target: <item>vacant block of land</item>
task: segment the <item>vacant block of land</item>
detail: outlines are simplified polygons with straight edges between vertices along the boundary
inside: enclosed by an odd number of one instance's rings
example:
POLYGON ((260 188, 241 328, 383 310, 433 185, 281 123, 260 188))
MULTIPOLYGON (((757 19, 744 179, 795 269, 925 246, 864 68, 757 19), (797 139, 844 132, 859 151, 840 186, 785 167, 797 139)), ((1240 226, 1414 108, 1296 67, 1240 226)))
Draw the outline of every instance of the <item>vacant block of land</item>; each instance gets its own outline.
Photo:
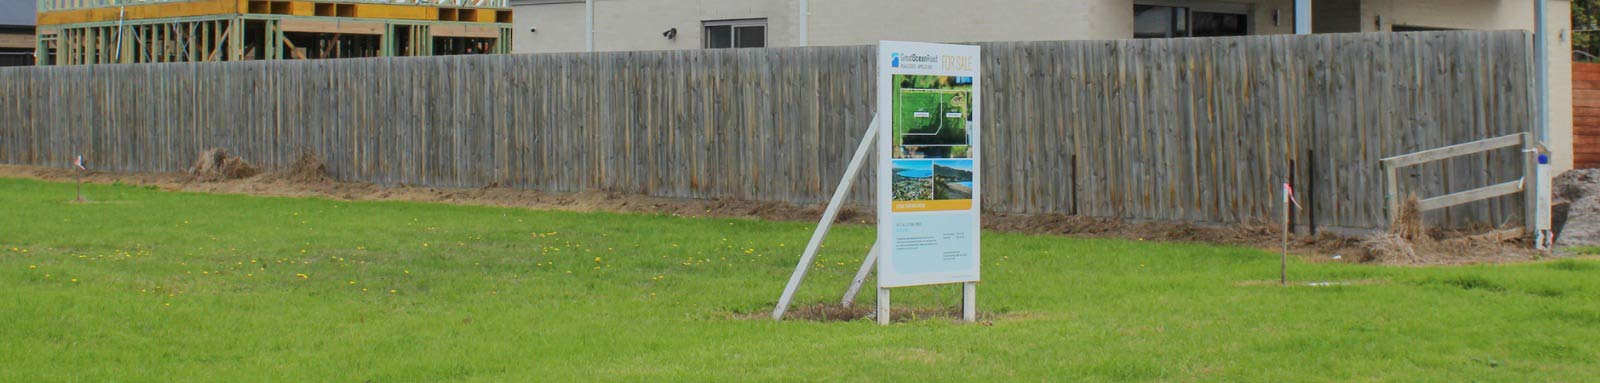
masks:
MULTIPOLYGON (((171 192, 127 185, 84 185, 90 203, 73 203, 73 184, 0 178, 0 340, 0 381, 991 381, 1034 380, 1143 381, 1586 381, 1600 372, 1600 261, 1590 259, 1448 267, 1394 267, 1356 264, 1290 262, 1291 287, 1277 286, 1277 254, 1241 247, 986 232, 979 324, 961 324, 939 314, 959 297, 953 286, 897 290, 896 306, 923 309, 924 316, 883 328, 869 320, 772 322, 751 314, 770 309, 811 231, 808 223, 628 214, 171 192)), ((837 226, 796 300, 804 306, 836 302, 872 238, 870 227, 837 226)))

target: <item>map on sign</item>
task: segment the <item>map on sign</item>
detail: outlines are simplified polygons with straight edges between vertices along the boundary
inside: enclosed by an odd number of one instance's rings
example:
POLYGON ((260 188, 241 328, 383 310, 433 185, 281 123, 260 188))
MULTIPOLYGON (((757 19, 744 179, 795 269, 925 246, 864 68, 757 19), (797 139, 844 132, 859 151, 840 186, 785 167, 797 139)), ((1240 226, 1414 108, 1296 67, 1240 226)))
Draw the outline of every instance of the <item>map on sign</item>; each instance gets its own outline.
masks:
POLYGON ((893 158, 966 158, 970 156, 972 114, 972 77, 921 75, 894 75, 893 118, 893 147, 898 148, 893 158))

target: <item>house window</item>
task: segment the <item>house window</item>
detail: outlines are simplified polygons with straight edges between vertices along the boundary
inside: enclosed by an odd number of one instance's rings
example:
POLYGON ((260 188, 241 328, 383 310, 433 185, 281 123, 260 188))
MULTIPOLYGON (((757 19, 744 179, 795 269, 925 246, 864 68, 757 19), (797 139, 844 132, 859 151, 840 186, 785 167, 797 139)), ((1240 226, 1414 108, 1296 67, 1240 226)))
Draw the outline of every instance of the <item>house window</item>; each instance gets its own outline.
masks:
POLYGON ((767 45, 766 36, 767 18, 757 19, 725 20, 703 22, 704 34, 704 48, 748 48, 763 47, 767 45))
POLYGON ((1134 28, 1135 38, 1159 38, 1188 37, 1187 23, 1188 19, 1187 8, 1177 7, 1142 5, 1134 5, 1134 11, 1135 23, 1134 28))
POLYGON ((1153 5, 1134 5, 1134 38, 1212 37, 1217 36, 1240 36, 1249 34, 1248 14, 1241 12, 1185 7, 1153 5))
POLYGON ((1248 35, 1247 15, 1241 14, 1196 11, 1191 13, 1191 36, 1198 37, 1239 36, 1248 35))

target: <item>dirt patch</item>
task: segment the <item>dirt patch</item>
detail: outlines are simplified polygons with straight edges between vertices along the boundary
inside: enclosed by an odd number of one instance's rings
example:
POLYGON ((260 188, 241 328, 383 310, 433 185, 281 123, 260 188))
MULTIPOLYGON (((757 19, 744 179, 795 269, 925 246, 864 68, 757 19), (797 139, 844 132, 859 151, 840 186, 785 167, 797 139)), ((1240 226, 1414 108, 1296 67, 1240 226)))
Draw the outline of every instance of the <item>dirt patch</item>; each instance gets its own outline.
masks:
MULTIPOLYGON (((869 305, 857 305, 846 307, 836 304, 815 304, 794 307, 785 312, 784 319, 823 322, 844 322, 862 320, 876 320, 876 307, 869 305)), ((961 309, 958 305, 951 307, 891 307, 891 322, 898 323, 936 319, 961 320, 961 309)), ((756 312, 733 315, 738 319, 757 320, 771 320, 772 311, 765 310, 756 312)), ((996 314, 979 311, 977 317, 979 324, 992 325, 992 320, 998 318, 996 314)))
POLYGON ((260 170, 241 158, 229 155, 226 149, 220 148, 214 148, 201 153, 190 168, 189 173, 195 180, 212 182, 216 181, 248 178, 259 174, 260 170))
MULTIPOLYGON (((1172 242, 1191 242, 1261 248, 1270 251, 1280 251, 1282 247, 1282 225, 1263 220, 1254 220, 1232 225, 1212 225, 1183 222, 1125 222, 1117 220, 1055 214, 1033 215, 985 214, 982 221, 986 230, 1081 237, 1118 238, 1172 242)), ((1363 249, 1359 238, 1324 231, 1314 235, 1290 235, 1289 246, 1291 252, 1315 261, 1349 261, 1360 260, 1363 249)))
POLYGON ((321 184, 328 183, 334 180, 328 171, 326 166, 316 155, 309 153, 302 153, 297 159, 284 169, 267 175, 263 181, 275 181, 306 184, 321 184))
POLYGON ((1573 169, 1555 177, 1552 184, 1552 223, 1557 233, 1555 245, 1559 247, 1600 246, 1600 169, 1573 169))
MULTIPOLYGON (((1310 281, 1290 281, 1287 286, 1292 287, 1329 287, 1352 286, 1364 286, 1384 284, 1388 282, 1384 280, 1366 279, 1359 280, 1310 281)), ((1233 282, 1234 286, 1250 287, 1261 286, 1283 286, 1280 280, 1248 280, 1233 282)))
MULTIPOLYGON (((690 217, 731 217, 815 222, 825 209, 823 205, 798 206, 784 203, 721 199, 691 199, 654 197, 598 191, 574 193, 547 193, 494 186, 472 189, 449 189, 401 186, 385 187, 363 182, 342 182, 331 176, 322 162, 313 156, 301 156, 296 162, 276 171, 243 178, 209 179, 180 174, 86 172, 84 182, 146 185, 177 191, 329 198, 348 200, 408 201, 589 212, 598 211, 659 214, 690 217)), ((1485 229, 1456 231, 1429 230, 1419 226, 1405 228, 1406 235, 1425 234, 1430 241, 1412 239, 1403 244, 1382 242, 1386 238, 1341 235, 1326 230, 1316 235, 1292 235, 1290 241, 1290 252, 1310 261, 1369 262, 1406 265, 1498 262, 1531 260, 1537 255, 1517 240, 1502 240, 1505 232, 1485 229)), ((1254 221, 1230 225, 1207 225, 1179 222, 1133 222, 1056 214, 1033 215, 988 213, 981 218, 985 229, 1005 232, 1082 237, 1202 243, 1253 247, 1275 252, 1281 249, 1281 228, 1276 222, 1254 221)), ((21 177, 72 183, 74 173, 65 169, 0 165, 0 177, 21 177)), ((848 207, 840 211, 837 222, 871 225, 875 220, 869 209, 848 207)))

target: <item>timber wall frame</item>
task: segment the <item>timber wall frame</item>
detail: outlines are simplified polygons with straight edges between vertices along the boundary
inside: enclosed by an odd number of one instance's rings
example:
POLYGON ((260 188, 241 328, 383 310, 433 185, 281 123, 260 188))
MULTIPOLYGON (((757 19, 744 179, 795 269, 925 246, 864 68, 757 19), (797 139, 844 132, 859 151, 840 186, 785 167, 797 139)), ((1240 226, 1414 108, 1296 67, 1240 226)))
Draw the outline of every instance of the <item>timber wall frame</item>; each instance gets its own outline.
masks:
MULTIPOLYGON (((510 9, 472 8, 479 0, 443 0, 448 4, 462 3, 470 5, 459 7, 386 3, 226 0, 154 1, 146 3, 97 0, 102 3, 139 4, 40 13, 37 65, 113 64, 409 56, 509 53, 511 46, 510 9)), ((52 0, 68 5, 78 3, 71 0, 52 0)))
MULTIPOLYGON (((812 205, 827 202, 875 110, 875 46, 616 52, 0 68, 0 163, 64 167, 79 153, 100 171, 181 172, 204 150, 220 147, 268 170, 287 166, 304 152, 319 156, 336 179, 391 185, 476 188, 486 185, 551 192, 601 191, 679 198, 722 198, 812 205)), ((1304 206, 1292 215, 1298 227, 1377 229, 1388 225, 1383 158, 1528 131, 1532 120, 1532 40, 1524 31, 1454 31, 1142 40, 983 43, 982 186, 985 212, 1232 224, 1279 218, 1282 182, 1293 183, 1304 206)), ((1395 195, 1440 196, 1519 178, 1525 173, 1521 148, 1509 147, 1398 168, 1395 195)), ((1509 195, 1427 211, 1423 219, 1435 227, 1520 224, 1525 200, 1509 195)), ((873 166, 845 199, 851 205, 872 206, 873 166)))

